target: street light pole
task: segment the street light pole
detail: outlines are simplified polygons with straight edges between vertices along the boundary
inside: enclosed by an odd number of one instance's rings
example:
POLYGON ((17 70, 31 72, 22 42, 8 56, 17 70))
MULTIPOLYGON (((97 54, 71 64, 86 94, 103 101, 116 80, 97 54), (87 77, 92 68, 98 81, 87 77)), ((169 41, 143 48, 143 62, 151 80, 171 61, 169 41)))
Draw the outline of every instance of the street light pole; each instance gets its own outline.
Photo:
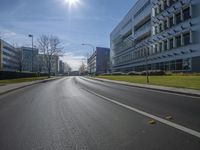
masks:
POLYGON ((32 67, 31 65, 32 69, 32 73, 33 71, 33 50, 34 52, 33 48, 33 35, 29 34, 29 38, 30 36, 32 39, 32 59, 31 57, 32 63, 31 62, 32 67))
POLYGON ((146 48, 145 50, 145 57, 146 69, 146 73, 147 83, 149 83, 149 75, 148 62, 148 53, 146 48))
MULTIPOLYGON (((149 83, 149 75, 148 62, 148 53, 146 48, 145 50, 145 64, 146 74, 146 78, 148 85, 149 83)), ((134 41, 132 37, 131 37, 127 39, 131 41, 134 43, 134 41)), ((147 45, 143 45, 141 47, 145 46, 147 45)))
POLYGON ((84 43, 80 45, 86 46, 90 46, 92 49, 94 54, 95 50, 95 46, 91 44, 87 44, 84 43))

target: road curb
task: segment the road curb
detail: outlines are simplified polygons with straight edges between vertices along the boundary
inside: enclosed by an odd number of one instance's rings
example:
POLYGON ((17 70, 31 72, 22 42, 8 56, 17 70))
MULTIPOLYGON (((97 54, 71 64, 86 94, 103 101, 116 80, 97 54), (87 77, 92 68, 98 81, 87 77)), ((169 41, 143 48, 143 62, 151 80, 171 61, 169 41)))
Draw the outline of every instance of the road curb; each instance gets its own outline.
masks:
MULTIPOLYGON (((178 91, 182 89, 171 87, 164 87, 163 85, 163 88, 173 88, 173 90, 165 89, 161 89, 162 86, 157 86, 161 88, 158 88, 148 87, 148 85, 146 85, 144 86, 143 84, 137 85, 133 83, 123 83, 126 81, 114 81, 106 79, 100 79, 92 77, 86 77, 89 79, 95 80, 103 82, 107 82, 117 84, 128 86, 139 88, 147 89, 152 90, 163 92, 165 92, 177 94, 190 96, 199 97, 200 99, 200 90, 199 93, 193 93, 181 91, 178 91)), ((156 85, 151 85, 154 86, 156 85)), ((184 90, 186 90, 185 88, 184 90)), ((190 90, 189 88, 188 90, 190 90)))
POLYGON ((39 81, 37 82, 22 86, 8 90, 0 93, 0 95, 4 95, 11 92, 21 89, 31 86, 42 83, 53 81, 61 78, 51 78, 53 79, 48 79, 39 81))

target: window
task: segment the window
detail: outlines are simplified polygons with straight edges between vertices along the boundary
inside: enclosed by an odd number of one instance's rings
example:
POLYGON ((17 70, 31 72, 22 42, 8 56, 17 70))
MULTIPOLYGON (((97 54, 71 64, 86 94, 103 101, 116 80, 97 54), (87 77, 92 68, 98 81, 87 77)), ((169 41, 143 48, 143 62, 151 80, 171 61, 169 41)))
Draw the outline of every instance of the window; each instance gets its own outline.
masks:
POLYGON ((191 18, 190 11, 190 7, 189 7, 183 10, 183 16, 184 20, 186 20, 190 18, 191 18))
POLYGON ((170 6, 174 4, 176 1, 177 0, 169 0, 169 4, 170 6))
POLYGON ((159 68, 160 66, 160 70, 165 70, 163 61, 162 63, 158 64, 160 65, 159 68))
POLYGON ((146 51, 146 55, 149 56, 150 54, 150 47, 147 47, 146 51))
POLYGON ((187 33, 183 34, 184 45, 189 45, 190 43, 190 33, 187 33))
POLYGON ((161 22, 159 25, 159 29, 161 33, 163 31, 162 24, 161 22))
POLYGON ((168 27, 168 24, 167 26, 168 22, 166 19, 164 22, 164 29, 165 31, 168 27))
POLYGON ((169 18, 169 25, 171 28, 174 24, 173 23, 173 16, 169 18))
POLYGON ((159 43, 159 49, 161 53, 163 49, 162 47, 162 43, 163 42, 159 43))
POLYGON ((179 47, 181 46, 181 36, 177 36, 176 39, 176 46, 179 47))
POLYGON ((173 38, 169 40, 169 46, 170 44, 169 48, 172 49, 173 49, 173 38))
POLYGON ((167 0, 166 0, 162 3, 164 3, 164 9, 167 9, 168 5, 167 4, 167 0))
POLYGON ((171 61, 170 64, 170 70, 176 70, 176 62, 175 61, 171 61))
POLYGON ((176 70, 182 70, 182 62, 183 64, 182 60, 176 60, 176 70))
POLYGON ((184 59, 183 62, 183 67, 182 65, 183 69, 184 70, 190 70, 191 68, 191 59, 184 59))
POLYGON ((164 42, 164 51, 166 51, 168 49, 167 46, 168 43, 166 39, 164 42))
POLYGON ((151 3, 151 1, 149 0, 142 6, 141 10, 140 8, 138 12, 136 12, 136 14, 134 15, 134 19, 135 18, 141 14, 151 3))
POLYGON ((155 45, 155 53, 159 52, 158 51, 158 48, 156 43, 155 45))
POLYGON ((161 3, 159 6, 158 4, 159 13, 161 13, 162 9, 161 3))
POLYGON ((182 23, 181 22, 181 13, 180 12, 176 14, 176 24, 182 23))
POLYGON ((170 70, 170 62, 165 62, 165 70, 168 71, 170 70))

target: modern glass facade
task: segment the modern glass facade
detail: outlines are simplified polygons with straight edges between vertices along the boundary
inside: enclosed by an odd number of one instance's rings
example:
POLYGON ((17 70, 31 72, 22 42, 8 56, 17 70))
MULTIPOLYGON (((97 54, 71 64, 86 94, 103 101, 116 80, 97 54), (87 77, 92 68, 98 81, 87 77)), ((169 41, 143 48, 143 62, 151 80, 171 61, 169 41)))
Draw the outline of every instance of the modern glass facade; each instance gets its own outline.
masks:
POLYGON ((31 47, 21 47, 20 50, 22 54, 22 71, 29 72, 38 72, 38 49, 34 48, 33 50, 31 47))
POLYGON ((19 51, 11 45, 0 39, 0 70, 3 71, 18 71, 19 69, 20 58, 19 51))
POLYGON ((200 19, 199 10, 200 0, 150 0, 139 0, 133 7, 111 34, 111 49, 112 71, 120 71, 124 72, 133 71, 142 71, 147 68, 151 70, 180 71, 187 71, 200 72, 200 66, 198 70, 198 68, 194 62, 193 58, 197 59, 200 58, 200 43, 199 39, 200 35, 200 25, 199 27, 200 19), (129 27, 125 30, 122 28, 127 20, 131 20, 129 27))
POLYGON ((109 48, 105 48, 97 47, 95 52, 94 52, 90 58, 88 58, 88 70, 89 74, 99 74, 108 73, 110 70, 110 50, 109 48))

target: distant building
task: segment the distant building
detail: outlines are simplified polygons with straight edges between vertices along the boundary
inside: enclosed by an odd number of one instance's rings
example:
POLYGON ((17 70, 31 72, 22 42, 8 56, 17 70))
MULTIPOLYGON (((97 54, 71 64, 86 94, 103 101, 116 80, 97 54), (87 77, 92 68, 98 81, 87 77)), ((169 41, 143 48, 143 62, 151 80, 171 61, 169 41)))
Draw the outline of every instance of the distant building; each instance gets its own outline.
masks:
POLYGON ((138 0, 132 8, 123 19, 111 33, 111 52, 112 72, 119 72, 140 71, 147 70, 160 70, 178 72, 200 72, 200 66, 199 68, 200 60, 200 0, 138 0))
POLYGON ((64 62, 61 60, 59 60, 59 74, 64 74, 64 62))
POLYGON ((70 73, 69 71, 69 76, 79 76, 79 74, 80 76, 79 71, 71 71, 70 73))
POLYGON ((88 58, 88 70, 89 74, 101 74, 106 73, 110 71, 110 49, 108 48, 97 47, 95 52, 94 52, 90 58, 88 58))
POLYGON ((22 47, 20 48, 22 59, 22 71, 29 72, 38 72, 38 49, 34 48, 33 50, 31 47, 22 47))
MULTIPOLYGON (((39 54, 38 57, 38 71, 42 73, 48 73, 48 58, 47 58, 48 56, 43 54, 39 54)), ((59 70, 59 56, 52 56, 52 58, 50 62, 51 64, 51 74, 57 75, 59 70)))
POLYGON ((18 50, 14 47, 6 42, 4 40, 0 39, 0 71, 18 71, 20 70, 19 65, 20 67, 20 54, 18 50))

